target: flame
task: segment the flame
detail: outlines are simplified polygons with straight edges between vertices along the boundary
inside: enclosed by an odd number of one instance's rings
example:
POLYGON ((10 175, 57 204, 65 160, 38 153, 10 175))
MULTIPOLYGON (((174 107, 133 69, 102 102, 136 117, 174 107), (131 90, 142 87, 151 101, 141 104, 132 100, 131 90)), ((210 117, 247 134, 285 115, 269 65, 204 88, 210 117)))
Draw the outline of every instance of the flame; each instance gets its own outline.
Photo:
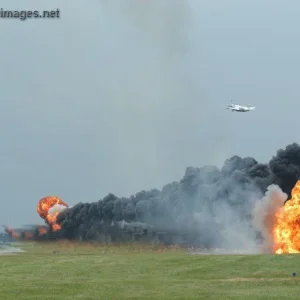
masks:
POLYGON ((19 239, 20 238, 20 234, 11 228, 12 227, 7 226, 6 229, 7 233, 12 237, 15 239, 19 239))
POLYGON ((277 254, 296 253, 300 253, 300 179, 296 184, 292 190, 291 195, 291 199, 286 202, 284 207, 281 208, 274 218, 276 218, 275 225, 273 229, 274 247, 274 252, 277 254))
POLYGON ((35 239, 35 237, 36 235, 41 236, 48 232, 48 228, 41 226, 34 226, 31 230, 21 229, 14 229, 9 226, 5 226, 5 231, 13 238, 17 240, 30 240, 35 239))
POLYGON ((37 207, 37 211, 41 218, 45 219, 46 221, 51 227, 53 231, 57 231, 61 229, 61 225, 56 223, 56 220, 59 213, 64 209, 68 207, 68 204, 61 200, 59 197, 55 196, 49 196, 41 199, 38 203, 37 207))
POLYGON ((40 227, 38 229, 38 233, 40 236, 46 234, 48 231, 46 228, 40 227))
MULTIPOLYGON (((37 206, 37 211, 41 218, 45 220, 47 224, 51 226, 52 231, 57 231, 61 229, 61 225, 57 223, 57 217, 61 211, 67 208, 68 204, 63 201, 59 198, 55 196, 50 196, 40 199, 37 206)), ((5 228, 6 232, 13 238, 19 240, 33 240, 37 238, 37 236, 41 236, 49 232, 49 226, 44 226, 35 225, 30 229, 20 228, 22 229, 14 229, 6 225, 5 228)))

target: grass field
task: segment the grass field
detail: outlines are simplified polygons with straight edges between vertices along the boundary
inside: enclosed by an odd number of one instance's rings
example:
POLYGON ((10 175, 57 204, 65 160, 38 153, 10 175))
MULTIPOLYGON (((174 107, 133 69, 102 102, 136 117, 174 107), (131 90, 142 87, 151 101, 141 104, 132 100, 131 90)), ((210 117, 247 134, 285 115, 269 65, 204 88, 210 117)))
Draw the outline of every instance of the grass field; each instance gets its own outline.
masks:
POLYGON ((27 243, 21 247, 28 252, 12 255, 0 255, 0 296, 0 300, 19 299, 95 299, 99 300, 120 299, 156 299, 160 300, 208 299, 300 299, 300 255, 189 255, 186 250, 173 248, 167 249, 148 246, 131 245, 117 246, 83 245, 72 243, 27 243), (292 277, 293 272, 297 273, 296 277, 292 277))

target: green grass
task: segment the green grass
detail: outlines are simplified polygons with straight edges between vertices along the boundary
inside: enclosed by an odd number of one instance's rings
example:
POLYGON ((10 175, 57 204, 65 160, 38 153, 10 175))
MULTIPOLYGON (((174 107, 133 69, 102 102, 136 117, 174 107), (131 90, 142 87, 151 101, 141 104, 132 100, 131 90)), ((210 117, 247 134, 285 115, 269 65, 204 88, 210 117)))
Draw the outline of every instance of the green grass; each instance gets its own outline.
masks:
POLYGON ((300 299, 300 280, 291 276, 294 271, 300 276, 300 255, 189 255, 186 250, 173 248, 167 249, 156 247, 138 245, 106 246, 87 244, 82 245, 70 243, 28 243, 21 246, 28 252, 15 255, 0 255, 0 300, 19 299, 56 299, 60 300, 69 299, 95 299, 99 300, 120 299, 157 299, 161 300, 208 299, 300 299))

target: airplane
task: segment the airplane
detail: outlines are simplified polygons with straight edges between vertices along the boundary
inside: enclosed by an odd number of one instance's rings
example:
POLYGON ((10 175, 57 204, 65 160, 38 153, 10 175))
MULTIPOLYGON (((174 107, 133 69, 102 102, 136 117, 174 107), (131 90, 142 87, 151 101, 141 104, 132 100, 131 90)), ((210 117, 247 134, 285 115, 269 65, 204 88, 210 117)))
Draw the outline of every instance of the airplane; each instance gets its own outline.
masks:
POLYGON ((233 113, 234 111, 238 112, 247 112, 251 111, 255 109, 255 107, 248 105, 240 105, 234 104, 231 100, 231 104, 226 107, 226 109, 230 109, 233 113))

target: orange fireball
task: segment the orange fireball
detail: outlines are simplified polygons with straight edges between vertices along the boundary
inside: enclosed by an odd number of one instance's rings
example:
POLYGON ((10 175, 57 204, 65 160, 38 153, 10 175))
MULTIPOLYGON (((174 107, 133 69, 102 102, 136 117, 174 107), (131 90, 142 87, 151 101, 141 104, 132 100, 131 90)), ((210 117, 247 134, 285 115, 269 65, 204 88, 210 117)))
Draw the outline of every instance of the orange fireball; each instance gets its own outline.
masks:
POLYGON ((51 225, 53 231, 57 231, 57 230, 61 229, 61 225, 56 223, 56 221, 57 217, 62 210, 68 207, 68 204, 61 200, 59 197, 55 196, 49 196, 41 199, 38 203, 37 207, 37 211, 41 218, 45 219, 49 225, 51 225))
POLYGON ((274 252, 278 254, 289 253, 300 253, 300 179, 294 187, 291 194, 291 199, 287 201, 285 205, 280 210, 276 215, 276 219, 275 226, 273 230, 274 244, 274 252))

